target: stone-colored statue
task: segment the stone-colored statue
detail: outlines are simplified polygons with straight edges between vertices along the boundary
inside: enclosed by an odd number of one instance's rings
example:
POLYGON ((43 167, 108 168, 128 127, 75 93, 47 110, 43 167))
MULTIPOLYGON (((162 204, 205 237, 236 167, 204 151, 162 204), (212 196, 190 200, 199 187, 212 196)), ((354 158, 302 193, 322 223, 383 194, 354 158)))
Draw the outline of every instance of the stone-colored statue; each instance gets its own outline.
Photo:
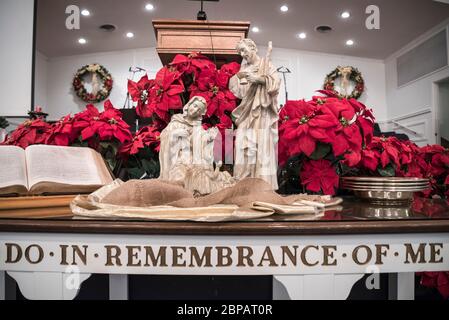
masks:
POLYGON ((234 171, 234 178, 241 180, 247 177, 261 178, 271 184, 274 190, 278 189, 277 176, 277 153, 278 131, 278 114, 279 110, 278 97, 280 86, 280 79, 275 67, 271 64, 271 41, 269 44, 267 57, 262 58, 257 55, 257 47, 251 39, 242 39, 237 46, 237 51, 243 58, 240 72, 231 78, 229 88, 243 102, 232 112, 237 126, 235 148, 234 171))
POLYGON ((203 97, 195 96, 183 107, 183 113, 174 115, 168 125, 161 133, 160 139, 161 141, 159 158, 160 162, 160 179, 180 183, 187 189, 199 195, 204 195, 217 191, 234 184, 234 180, 229 173, 219 171, 221 164, 217 164, 214 170, 214 142, 218 132, 218 128, 211 128, 205 131, 202 127, 202 118, 206 111, 207 103, 203 97))
POLYGON ((348 66, 349 67, 338 67, 338 69, 342 76, 341 79, 341 85, 340 85, 343 92, 340 93, 344 95, 345 96, 349 96, 348 92, 350 84, 350 76, 352 72, 352 67, 348 66))

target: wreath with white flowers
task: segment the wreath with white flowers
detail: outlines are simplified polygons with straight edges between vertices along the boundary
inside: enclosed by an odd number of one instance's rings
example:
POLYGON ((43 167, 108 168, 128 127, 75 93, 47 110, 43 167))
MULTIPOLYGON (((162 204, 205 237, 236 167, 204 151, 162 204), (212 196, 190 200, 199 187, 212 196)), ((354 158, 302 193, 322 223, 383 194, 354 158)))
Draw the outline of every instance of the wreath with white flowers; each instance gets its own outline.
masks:
POLYGON ((89 64, 79 69, 76 73, 73 80, 73 88, 78 97, 84 101, 88 103, 96 103, 100 102, 104 100, 110 95, 113 85, 113 80, 111 75, 106 68, 98 64, 89 64), (87 75, 91 75, 92 79, 92 91, 88 92, 85 86, 85 80, 84 80, 87 75))
POLYGON ((343 67, 338 66, 338 67, 326 76, 323 88, 326 90, 334 92, 338 97, 342 98, 351 99, 349 98, 359 99, 363 93, 365 88, 364 80, 360 71, 356 68, 351 66, 343 67), (340 78, 344 81, 344 80, 354 82, 355 86, 352 92, 349 94, 346 92, 340 92, 335 89, 335 81, 340 78))

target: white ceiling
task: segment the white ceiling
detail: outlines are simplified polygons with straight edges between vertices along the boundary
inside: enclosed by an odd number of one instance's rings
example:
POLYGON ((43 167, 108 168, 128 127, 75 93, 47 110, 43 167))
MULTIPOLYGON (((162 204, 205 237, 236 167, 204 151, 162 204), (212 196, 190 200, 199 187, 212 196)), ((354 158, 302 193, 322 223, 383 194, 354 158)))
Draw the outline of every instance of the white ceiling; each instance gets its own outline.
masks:
MULTIPOLYGON (((263 46, 271 39, 275 47, 279 47, 380 59, 384 59, 417 37, 449 17, 449 4, 430 0, 286 0, 282 2, 275 0, 221 0, 217 2, 205 2, 205 10, 210 20, 232 20, 249 21, 261 30, 257 34, 250 32, 250 37, 263 46), (379 5, 381 12, 381 29, 373 31, 365 29, 366 7, 372 4, 379 5), (320 34, 313 30, 319 25, 328 25, 333 27, 334 31, 328 34, 320 34), (344 20, 340 18, 340 13, 346 10, 352 13, 351 18, 344 20), (300 32, 307 32, 307 39, 301 41, 295 36, 300 32), (353 39, 357 43, 352 47, 344 46, 347 39, 353 39), (281 13, 279 7, 286 3, 290 10, 286 13, 281 13)), ((200 6, 199 2, 182 0, 38 0, 37 33, 37 49, 49 57, 72 55, 155 46, 155 38, 151 20, 159 18, 195 19, 200 6), (81 29, 69 31, 65 27, 65 7, 72 4, 90 10, 91 16, 81 18, 81 29), (97 27, 106 23, 117 25, 117 30, 111 34, 100 31, 97 27), (144 10, 145 3, 152 3, 156 10, 149 12, 144 10), (85 37, 89 42, 83 46, 77 43, 79 37, 85 37), (126 39, 125 33, 131 30, 136 36, 132 39, 126 39)))

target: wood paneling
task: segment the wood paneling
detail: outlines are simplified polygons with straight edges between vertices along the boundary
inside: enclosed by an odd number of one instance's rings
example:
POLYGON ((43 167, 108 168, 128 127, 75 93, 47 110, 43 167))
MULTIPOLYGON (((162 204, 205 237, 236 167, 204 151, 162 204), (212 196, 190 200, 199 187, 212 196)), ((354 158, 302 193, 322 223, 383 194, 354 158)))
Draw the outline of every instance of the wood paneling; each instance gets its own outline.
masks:
POLYGON ((157 51, 164 65, 170 63, 176 54, 188 54, 192 52, 199 52, 211 58, 219 66, 224 63, 235 61, 240 62, 241 58, 235 49, 238 42, 242 39, 247 37, 250 24, 249 22, 235 21, 209 21, 187 20, 153 20, 153 26, 155 31, 157 42, 157 51))

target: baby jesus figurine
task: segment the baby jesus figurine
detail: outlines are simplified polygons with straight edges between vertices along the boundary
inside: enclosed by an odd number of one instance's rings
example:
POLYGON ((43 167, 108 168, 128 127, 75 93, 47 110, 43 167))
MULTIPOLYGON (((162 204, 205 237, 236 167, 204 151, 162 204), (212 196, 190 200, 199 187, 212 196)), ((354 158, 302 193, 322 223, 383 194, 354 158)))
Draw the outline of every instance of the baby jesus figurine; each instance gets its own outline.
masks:
POLYGON ((202 118, 205 114, 207 105, 206 101, 203 97, 195 96, 183 107, 183 114, 177 114, 173 116, 169 124, 161 133, 160 139, 161 141, 159 158, 160 162, 160 179, 181 184, 187 189, 198 195, 203 195, 212 193, 234 184, 234 180, 228 172, 219 172, 220 164, 218 164, 214 170, 214 142, 219 130, 215 127, 207 130, 202 129, 202 118))

